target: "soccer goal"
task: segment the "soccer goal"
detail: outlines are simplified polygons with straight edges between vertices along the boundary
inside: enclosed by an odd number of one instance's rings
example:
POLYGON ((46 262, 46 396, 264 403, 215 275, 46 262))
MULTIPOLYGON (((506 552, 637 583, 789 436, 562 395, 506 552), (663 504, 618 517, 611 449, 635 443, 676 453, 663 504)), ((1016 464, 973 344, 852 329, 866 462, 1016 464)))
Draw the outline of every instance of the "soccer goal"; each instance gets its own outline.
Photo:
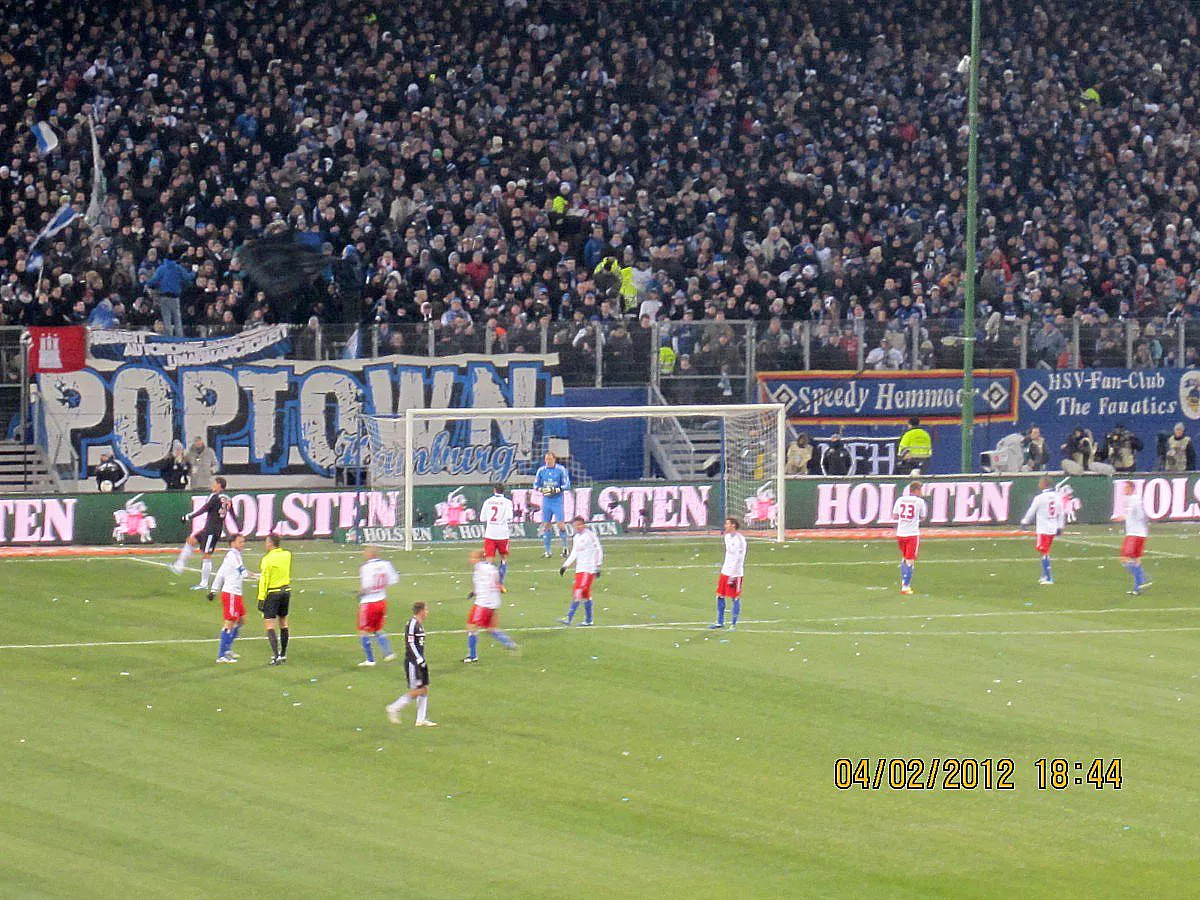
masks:
POLYGON ((726 517, 738 517, 747 533, 784 541, 785 529, 784 459, 786 438, 785 407, 780 404, 700 406, 414 409, 395 416, 362 415, 363 464, 373 489, 394 492, 397 525, 402 525, 405 549, 427 541, 477 539, 483 532, 475 513, 495 482, 507 485, 519 513, 513 537, 535 537, 544 499, 531 488, 536 471, 550 452, 567 470, 572 482, 563 499, 567 519, 581 514, 604 534, 676 534, 720 531, 726 517))

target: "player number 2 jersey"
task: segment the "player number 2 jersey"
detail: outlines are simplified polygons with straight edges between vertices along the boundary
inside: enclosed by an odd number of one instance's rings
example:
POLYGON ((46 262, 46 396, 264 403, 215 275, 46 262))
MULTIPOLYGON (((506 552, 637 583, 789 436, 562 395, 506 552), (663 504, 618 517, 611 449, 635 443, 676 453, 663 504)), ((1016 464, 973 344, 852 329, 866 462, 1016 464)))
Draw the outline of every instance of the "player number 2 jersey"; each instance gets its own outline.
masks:
POLYGON ((1041 535, 1057 535, 1062 529, 1065 523, 1065 510, 1061 495, 1056 489, 1045 489, 1035 496, 1027 512, 1021 521, 1022 525, 1027 525, 1036 518, 1036 534, 1041 535))
POLYGON ((399 579, 398 574, 390 562, 380 559, 372 559, 364 563, 360 569, 360 603, 367 603, 380 601, 386 599, 386 592, 388 587, 397 583, 399 579))
POLYGON ((747 551, 747 538, 739 532, 724 534, 725 554, 720 574, 730 577, 743 577, 745 560, 747 551))
POLYGON ((897 537, 910 537, 920 535, 920 523, 927 513, 927 507, 924 498, 910 495, 903 495, 895 501, 892 512, 897 524, 897 537))
POLYGON ((480 519, 484 524, 484 538, 492 540, 508 540, 511 535, 511 526, 514 516, 514 506, 512 500, 505 496, 495 495, 485 500, 480 509, 480 519))

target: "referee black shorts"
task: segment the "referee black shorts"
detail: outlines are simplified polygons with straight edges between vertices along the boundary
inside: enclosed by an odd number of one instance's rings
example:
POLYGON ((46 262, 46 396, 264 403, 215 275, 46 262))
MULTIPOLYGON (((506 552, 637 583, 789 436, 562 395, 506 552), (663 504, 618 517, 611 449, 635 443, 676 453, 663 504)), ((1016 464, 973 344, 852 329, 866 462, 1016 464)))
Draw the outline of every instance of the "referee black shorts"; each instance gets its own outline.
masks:
POLYGON ((290 587, 269 591, 266 597, 258 606, 262 614, 264 619, 271 619, 288 616, 290 606, 290 587))
POLYGON ((411 661, 407 663, 407 676, 408 686, 410 690, 428 686, 430 682, 429 670, 427 664, 418 664, 411 661))

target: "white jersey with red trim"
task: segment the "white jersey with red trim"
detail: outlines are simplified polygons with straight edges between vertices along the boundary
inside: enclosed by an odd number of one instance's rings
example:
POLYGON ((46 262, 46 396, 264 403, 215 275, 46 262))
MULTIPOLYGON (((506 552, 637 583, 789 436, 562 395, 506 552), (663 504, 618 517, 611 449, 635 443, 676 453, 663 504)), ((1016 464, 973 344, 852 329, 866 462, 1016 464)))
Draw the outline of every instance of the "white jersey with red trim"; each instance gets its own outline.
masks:
POLYGON ((720 574, 730 577, 743 577, 745 560, 747 552, 747 538, 739 532, 735 531, 724 534, 725 554, 720 574))
POLYGON ((921 520, 927 516, 927 503, 922 497, 905 494, 898 498, 894 503, 892 513, 897 523, 897 537, 906 537, 919 536, 921 520))
POLYGON ((603 561, 603 550, 595 532, 588 527, 583 530, 574 534, 570 555, 564 563, 564 569, 574 565, 577 573, 595 574, 599 571, 603 561))
POLYGON ((1124 525, 1124 531, 1127 536, 1144 538, 1148 537, 1148 530, 1149 522, 1142 499, 1135 495, 1125 496, 1124 525))
POLYGON ((221 592, 236 596, 242 596, 244 578, 247 571, 244 566, 241 553, 235 549, 230 549, 226 554, 217 572, 212 585, 213 592, 221 592))
POLYGON ((473 573, 474 604, 483 608, 496 609, 501 606, 501 597, 499 573, 495 565, 485 560, 476 564, 473 573))
POLYGON ((360 603, 378 602, 386 599, 386 592, 388 587, 397 583, 400 577, 391 563, 382 559, 376 558, 366 561, 360 568, 360 603))
POLYGON ((484 538, 492 540, 508 540, 511 536, 511 527, 514 517, 514 505, 511 499, 503 495, 496 494, 485 500, 480 509, 480 521, 484 523, 484 538))
POLYGON ((1021 520, 1021 525, 1027 525, 1036 518, 1036 534, 1041 535, 1055 536, 1060 532, 1065 524, 1065 507, 1060 492, 1053 488, 1046 488, 1035 496, 1028 510, 1021 520))

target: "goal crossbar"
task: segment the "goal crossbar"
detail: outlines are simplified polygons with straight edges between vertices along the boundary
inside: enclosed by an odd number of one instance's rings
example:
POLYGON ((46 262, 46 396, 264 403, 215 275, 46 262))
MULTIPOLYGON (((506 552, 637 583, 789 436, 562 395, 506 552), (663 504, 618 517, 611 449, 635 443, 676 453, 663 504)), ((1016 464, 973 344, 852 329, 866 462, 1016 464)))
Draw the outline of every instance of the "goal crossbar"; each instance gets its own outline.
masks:
POLYGON ((413 544, 414 494, 415 471, 413 451, 416 421, 420 419, 507 419, 520 418, 535 419, 568 418, 583 419, 602 418, 617 419, 756 414, 771 415, 775 420, 775 490, 778 506, 774 540, 781 543, 785 541, 786 482, 784 472, 784 461, 786 454, 786 408, 784 404, 757 403, 720 405, 661 405, 637 407, 495 407, 462 409, 442 408, 408 408, 404 414, 404 436, 403 475, 404 492, 405 550, 411 552, 413 544))

